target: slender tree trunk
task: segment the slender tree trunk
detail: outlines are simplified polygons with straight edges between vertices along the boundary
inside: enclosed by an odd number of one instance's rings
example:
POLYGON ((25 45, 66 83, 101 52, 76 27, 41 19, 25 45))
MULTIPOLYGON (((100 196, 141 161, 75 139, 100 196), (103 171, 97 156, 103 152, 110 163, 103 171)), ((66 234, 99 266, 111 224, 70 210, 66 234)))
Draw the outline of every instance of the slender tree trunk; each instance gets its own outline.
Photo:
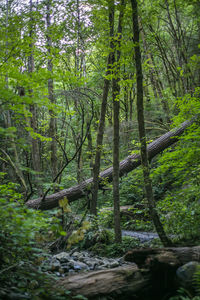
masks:
POLYGON ((80 70, 80 53, 81 55, 80 50, 81 52, 80 45, 80 5, 79 0, 76 0, 76 13, 77 21, 76 19, 77 31, 77 47, 75 57, 76 73, 78 74, 80 70))
POLYGON ((132 122, 133 118, 133 109, 134 95, 132 91, 130 91, 129 94, 129 101, 130 105, 129 116, 129 121, 132 122))
MULTIPOLYGON (((83 178, 82 177, 83 159, 82 161, 82 146, 78 152, 77 157, 77 181, 78 183, 82 182, 83 178)), ((81 139, 82 141, 82 138, 81 139)), ((79 145, 78 146, 79 148, 79 145)))
MULTIPOLYGON (((93 141, 91 131, 91 127, 90 127, 88 132, 87 141, 88 139, 88 144, 87 146, 89 155, 88 156, 90 162, 89 163, 91 171, 91 176, 93 176, 93 141)), ((87 121, 87 127, 89 127, 89 121, 87 121)))
MULTIPOLYGON (((40 158, 39 143, 38 139, 34 138, 31 137, 31 141, 32 147, 31 152, 32 158, 32 162, 33 170, 37 172, 38 173, 35 177, 36 181, 36 185, 38 192, 39 196, 43 194, 42 186, 41 185, 41 177, 39 173, 41 172, 41 163, 40 158)), ((33 71, 34 73, 34 65, 33 44, 33 29, 34 31, 33 24, 33 7, 32 0, 30 0, 30 15, 29 34, 30 42, 29 46, 30 50, 30 54, 28 58, 28 72, 31 78, 33 71)), ((31 128, 32 128, 34 132, 37 132, 37 112, 35 104, 31 104, 30 107, 31 116, 30 121, 31 128)), ((32 99, 33 93, 33 89, 29 88, 29 95, 32 99)))
MULTIPOLYGON (((26 195, 27 195, 28 191, 28 190, 24 176, 23 172, 21 170, 20 166, 21 166, 17 148, 16 144, 15 139, 14 137, 11 137, 11 148, 13 152, 14 158, 14 162, 10 159, 8 159, 15 171, 17 176, 19 179, 22 185, 26 195)), ((8 40, 8 29, 9 23, 10 5, 10 1, 8 0, 6 0, 6 35, 5 48, 6 58, 8 55, 8 47, 9 45, 8 40)), ((11 112, 9 109, 5 117, 5 123, 7 128, 11 127, 13 126, 11 116, 11 112)), ((8 76, 6 73, 5 84, 5 85, 8 90, 8 76)), ((9 158, 11 157, 5 152, 4 151, 4 155, 8 156, 6 157, 9 158)))
MULTIPOLYGON (((120 147, 119 138, 120 140, 119 132, 119 128, 120 106, 120 87, 119 83, 120 77, 120 61, 121 51, 120 49, 121 45, 122 27, 122 23, 124 12, 124 0, 121 0, 121 8, 119 16, 118 30, 117 35, 117 41, 115 47, 118 47, 116 52, 117 56, 115 62, 115 56, 113 51, 113 57, 112 61, 113 67, 115 64, 116 71, 116 75, 113 71, 114 74, 112 82, 113 102, 113 191, 114 213, 114 221, 115 241, 119 243, 121 242, 122 238, 120 223, 120 205, 119 182, 119 145, 120 147)), ((113 3, 113 10, 114 8, 114 1, 113 3)))
MULTIPOLYGON (((52 178, 55 178, 58 172, 57 148, 56 137, 56 119, 53 109, 48 112, 50 113, 49 134, 52 139, 50 148, 51 156, 51 164, 52 178)), ((51 15, 50 11, 52 2, 51 0, 47 0, 46 5, 46 13, 47 33, 47 48, 49 59, 48 57, 47 67, 49 72, 49 76, 51 77, 53 75, 53 71, 52 54, 52 49, 51 26, 51 15)), ((54 92, 53 80, 54 79, 50 78, 48 80, 48 97, 51 103, 55 105, 54 92)))
MULTIPOLYGON (((97 137, 96 143, 96 147, 95 160, 93 168, 93 183, 92 194, 92 198, 90 206, 90 213, 96 215, 97 213, 97 203, 99 184, 99 183, 100 161, 101 157, 103 138, 105 123, 105 118, 107 105, 107 101, 109 89, 110 81, 107 77, 110 73, 110 66, 112 63, 112 50, 111 51, 108 56, 107 67, 106 75, 104 80, 103 97, 102 96, 101 110, 99 123, 97 137)), ((114 25, 114 10, 111 3, 109 3, 109 14, 110 36, 110 49, 112 49, 113 49, 113 45, 114 25)))
POLYGON ((135 48, 135 63, 136 67, 137 87, 137 114, 138 120, 139 136, 141 147, 141 162, 143 171, 144 183, 145 191, 151 217, 157 232, 164 246, 169 246, 172 244, 166 235, 162 225, 160 221, 159 216, 156 210, 152 187, 152 183, 150 177, 150 173, 148 159, 146 141, 146 137, 144 121, 143 95, 143 79, 141 59, 141 54, 139 42, 139 30, 138 17, 137 4, 137 0, 131 0, 132 7, 133 25, 133 29, 135 48))

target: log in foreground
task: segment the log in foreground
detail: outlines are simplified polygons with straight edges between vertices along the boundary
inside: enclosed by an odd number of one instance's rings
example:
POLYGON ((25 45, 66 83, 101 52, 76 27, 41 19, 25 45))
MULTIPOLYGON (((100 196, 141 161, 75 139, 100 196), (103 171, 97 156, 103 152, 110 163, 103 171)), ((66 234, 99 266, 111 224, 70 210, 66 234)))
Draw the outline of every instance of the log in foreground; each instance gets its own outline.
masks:
POLYGON ((157 249, 159 248, 151 248, 147 249, 143 248, 139 249, 134 249, 130 251, 125 255, 124 260, 129 262, 133 262, 137 264, 139 268, 145 269, 149 270, 148 274, 150 275, 151 288, 150 295, 155 295, 149 299, 168 299, 165 295, 173 295, 181 286, 187 289, 188 291, 193 292, 195 287, 193 285, 194 282, 193 277, 194 271, 195 273, 194 265, 197 261, 197 266, 200 261, 200 246, 196 246, 192 247, 176 247, 157 249), (177 274, 177 270, 180 275, 180 269, 178 269, 183 265, 182 274, 178 279, 177 274), (192 270, 191 268, 191 264, 193 264, 192 270))
POLYGON ((130 264, 132 265, 123 266, 111 269, 98 271, 92 271, 87 273, 83 273, 78 275, 69 276, 60 280, 56 282, 56 287, 60 287, 63 289, 67 289, 72 293, 69 295, 78 295, 80 294, 88 298, 92 298, 105 295, 116 296, 117 294, 117 299, 120 299, 120 295, 130 294, 130 295, 139 291, 149 284, 148 278, 143 277, 143 275, 135 264, 130 264))
MULTIPOLYGON (((93 182, 93 178, 89 178, 80 184, 45 197, 45 199, 39 198, 30 200, 26 203, 29 208, 39 209, 44 210, 53 209, 59 205, 58 201, 65 197, 71 202, 76 200, 84 196, 91 191, 91 187, 93 182)), ((149 144, 147 148, 149 161, 155 156, 173 144, 178 141, 178 137, 183 134, 186 128, 190 126, 194 122, 195 118, 191 120, 183 122, 179 128, 176 128, 168 132, 149 144)), ((138 167, 141 163, 140 154, 134 154, 129 156, 120 162, 120 177, 124 175, 138 167)), ((101 178, 99 187, 102 187, 105 183, 103 182, 111 182, 113 178, 113 168, 111 167, 99 173, 101 178)))
POLYGON ((181 282, 177 282, 176 272, 179 267, 189 262, 193 261, 200 262, 200 246, 193 247, 151 248, 134 249, 130 251, 124 256, 124 260, 129 262, 130 264, 121 266, 116 268, 98 271, 91 271, 87 273, 81 273, 63 278, 56 282, 56 287, 71 291, 72 296, 81 294, 89 299, 97 299, 97 297, 107 296, 117 300, 122 299, 167 299, 165 295, 173 294, 180 286, 181 282))
POLYGON ((170 268, 176 268, 182 265, 191 261, 195 261, 200 262, 200 246, 196 246, 192 247, 181 247, 157 248, 146 248, 134 249, 127 252, 124 257, 124 260, 129 262, 133 262, 137 264, 140 268, 143 267, 148 268, 153 270, 154 269, 158 270, 160 265, 160 268, 166 268, 167 265, 170 268))

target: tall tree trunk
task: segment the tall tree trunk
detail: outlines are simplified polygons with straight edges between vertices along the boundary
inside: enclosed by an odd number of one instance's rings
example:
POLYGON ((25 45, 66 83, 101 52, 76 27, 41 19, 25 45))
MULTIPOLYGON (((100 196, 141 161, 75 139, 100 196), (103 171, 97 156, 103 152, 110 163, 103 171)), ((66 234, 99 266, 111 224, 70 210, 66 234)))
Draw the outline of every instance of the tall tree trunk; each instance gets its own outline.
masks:
POLYGON ((107 68, 106 75, 104 81, 103 95, 102 97, 101 110, 99 123, 97 137, 96 143, 96 147, 95 160, 93 168, 93 182, 92 195, 92 199, 90 205, 90 213, 96 215, 97 213, 97 203, 99 184, 99 183, 100 161, 101 157, 103 138, 105 123, 105 119, 107 104, 108 93, 109 91, 110 80, 107 78, 110 73, 110 66, 112 63, 112 52, 113 46, 114 24, 114 10, 111 3, 109 1, 109 15, 110 37, 110 47, 111 51, 108 56, 107 64, 107 68))
MULTIPOLYGON (((119 145, 120 147, 119 138, 120 140, 119 132, 119 128, 120 106, 120 87, 119 83, 120 77, 120 61, 121 51, 120 49, 121 45, 122 27, 122 23, 124 12, 124 0, 121 0, 121 8, 119 16, 118 30, 117 35, 117 41, 115 45, 117 49, 116 53, 117 55, 115 62, 115 56, 113 51, 113 56, 112 63, 116 70, 113 77, 112 81, 113 103, 113 191, 114 213, 114 221, 115 241, 119 243, 121 242, 122 238, 120 223, 120 205, 119 182, 119 145)), ((114 1, 113 3, 113 10, 114 8, 114 1)))
MULTIPOLYGON (((38 139, 34 138, 31 137, 31 141, 32 147, 31 152, 32 158, 32 162, 33 170, 37 172, 36 177, 35 175, 37 191, 38 191, 39 196, 43 194, 43 192, 41 184, 41 178, 40 174, 41 170, 41 163, 40 158, 39 143, 38 139)), ((30 13, 29 30, 29 34, 30 42, 29 46, 30 50, 30 54, 28 58, 28 72, 30 76, 31 77, 34 70, 34 66, 33 45, 33 29, 34 31, 33 24, 33 7, 32 0, 30 0, 29 4, 30 6, 30 13)), ((37 132, 37 112, 35 104, 31 104, 30 107, 31 116, 30 121, 31 128, 32 128, 34 132, 37 132)), ((33 93, 33 89, 29 88, 29 97, 31 97, 32 99, 33 93)))
POLYGON ((80 56, 81 52, 80 45, 80 5, 79 0, 76 0, 76 13, 77 21, 76 19, 77 31, 77 47, 75 55, 75 61, 76 73, 78 74, 80 70, 80 56))
MULTIPOLYGON (((55 178, 58 172, 58 167, 57 162, 58 162, 57 157, 57 153, 56 132, 56 118, 53 109, 49 111, 50 115, 49 132, 49 134, 52 139, 50 148, 51 158, 51 165, 52 179, 55 178)), ((51 15, 50 11, 52 2, 51 0, 47 0, 46 5, 46 13, 47 33, 47 44, 48 58, 47 67, 49 72, 49 76, 52 77, 53 73, 52 52, 52 48, 51 27, 51 15)), ((54 93, 53 78, 49 78, 48 81, 48 97, 51 103, 55 105, 54 93)))
POLYGON ((143 95, 143 77, 141 59, 141 54, 139 40, 139 28, 138 19, 137 0, 131 0, 132 8, 133 25, 133 29, 135 48, 135 63, 136 67, 137 87, 137 116, 138 120, 139 136, 141 147, 140 151, 141 155, 141 163, 143 171, 144 183, 145 190, 146 196, 148 203, 149 211, 153 222, 157 232, 164 246, 170 246, 172 243, 166 235, 161 222, 160 221, 159 216, 156 210, 152 187, 152 183, 150 177, 150 173, 148 159, 146 140, 145 126, 144 121, 143 95))
MULTIPOLYGON (((24 176, 23 172, 21 170, 20 166, 21 166, 17 148, 15 140, 14 136, 13 138, 12 136, 10 141, 11 143, 11 148, 13 153, 14 159, 14 161, 12 161, 10 157, 7 153, 3 151, 11 165, 15 171, 16 174, 21 183, 25 193, 27 196, 28 190, 24 176)), ((9 47, 8 38, 8 30, 9 22, 10 6, 11 4, 9 0, 6 0, 6 35, 5 48, 6 58, 7 60, 8 52, 8 45, 9 47)), ((11 116, 11 112, 9 109, 5 117, 5 123, 7 128, 8 128, 13 126, 11 116)), ((6 88, 8 89, 8 76, 6 73, 5 84, 6 88)))
POLYGON ((87 136, 87 140, 88 142, 87 147, 89 155, 88 155, 90 170, 91 168, 91 176, 93 176, 93 141, 92 137, 91 128, 89 125, 89 121, 87 121, 87 127, 89 127, 88 135, 87 136))

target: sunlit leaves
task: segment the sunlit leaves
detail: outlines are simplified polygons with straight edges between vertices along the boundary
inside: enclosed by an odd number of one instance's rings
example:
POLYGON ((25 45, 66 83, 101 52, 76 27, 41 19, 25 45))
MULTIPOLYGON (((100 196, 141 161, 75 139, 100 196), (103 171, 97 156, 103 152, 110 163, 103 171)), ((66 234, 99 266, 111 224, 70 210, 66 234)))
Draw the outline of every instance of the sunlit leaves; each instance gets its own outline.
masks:
POLYGON ((67 248, 69 248, 74 244, 78 243, 79 241, 83 240, 85 232, 90 228, 90 223, 88 221, 84 221, 80 227, 76 230, 73 231, 71 236, 69 237, 68 242, 67 248))
POLYGON ((69 204, 68 200, 65 196, 63 199, 59 200, 59 206, 63 209, 64 213, 71 213, 71 208, 69 204))
POLYGON ((30 134, 33 139, 39 139, 44 142, 45 141, 50 141, 53 139, 46 137, 45 137, 38 133, 34 132, 34 130, 30 127, 25 127, 26 131, 30 133, 30 134))

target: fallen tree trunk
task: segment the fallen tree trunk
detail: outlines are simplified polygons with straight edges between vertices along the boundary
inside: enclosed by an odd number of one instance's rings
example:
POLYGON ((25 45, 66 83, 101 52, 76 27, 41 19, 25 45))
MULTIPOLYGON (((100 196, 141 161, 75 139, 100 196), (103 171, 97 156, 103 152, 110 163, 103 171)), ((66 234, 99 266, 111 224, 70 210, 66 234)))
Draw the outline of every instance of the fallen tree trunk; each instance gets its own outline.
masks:
POLYGON ((178 247, 160 248, 162 249, 156 248, 148 248, 134 249, 129 251, 125 254, 124 259, 125 261, 132 262, 136 263, 139 267, 146 267, 152 269, 156 266, 161 265, 167 265, 170 267, 177 267, 191 261, 196 261, 200 262, 200 246, 195 246, 193 247, 178 247))
MULTIPOLYGON (((86 180, 80 184, 45 197, 45 199, 39 198, 30 200, 26 203, 28 207, 36 209, 46 210, 54 208, 58 206, 58 201, 65 197, 71 202, 76 200, 82 197, 91 192, 92 182, 93 184, 93 178, 89 178, 91 179, 86 180)), ((195 119, 191 119, 193 120, 183 122, 180 127, 172 130, 163 135, 148 145, 147 149, 148 153, 148 159, 150 160, 159 153, 173 144, 178 141, 178 138, 185 130, 188 127, 193 123, 195 119)), ((129 156, 120 162, 120 177, 124 175, 138 167, 141 163, 140 154, 134 154, 129 156)), ((113 178, 113 168, 111 167, 100 173, 100 180, 99 184, 100 188, 107 182, 111 182, 113 178)))
POLYGON ((159 248, 139 249, 134 249, 130 251, 124 256, 124 260, 129 262, 133 262, 137 264, 139 268, 145 269, 149 270, 150 278, 149 278, 152 289, 150 294, 155 296, 150 299, 164 299, 168 295, 173 294, 180 286, 187 287, 188 291, 193 291, 194 287, 192 283, 194 283, 193 276, 196 266, 200 260, 200 246, 196 246, 194 247, 174 247, 158 249, 159 248), (179 274, 182 272, 181 276, 177 277, 177 271, 179 274), (180 267, 183 266, 182 270, 185 270, 180 272, 180 267), (194 266, 191 269, 191 264, 194 266))
MULTIPOLYGON (((77 295, 82 295, 90 299, 95 299, 102 296, 110 297, 117 300, 122 299, 164 299, 168 295, 175 293, 182 283, 177 281, 176 272, 179 267, 191 261, 200 261, 200 246, 196 246, 194 247, 160 248, 148 248, 134 249, 128 252, 124 257, 125 261, 131 262, 131 264, 121 266, 116 268, 98 271, 93 271, 86 273, 79 273, 78 275, 68 276, 57 281, 56 286, 65 290, 69 290, 72 296, 77 295)), ((189 288, 193 286, 190 284, 189 288)))
MULTIPOLYGON (((131 220, 148 220, 149 218, 148 214, 145 212, 145 208, 144 204, 139 205, 138 203, 137 206, 133 205, 120 206, 120 212, 121 216, 131 220), (137 213, 137 210, 139 210, 139 213, 137 213)), ((113 211, 113 207, 105 207, 100 210, 100 213, 103 213, 109 211, 113 211)))
POLYGON ((70 291, 72 296, 75 295, 82 295, 88 298, 93 298, 99 296, 108 295, 113 297, 117 296, 116 299, 120 299, 121 294, 124 298, 125 293, 127 295, 132 295, 139 291, 149 284, 148 277, 143 275, 135 264, 130 264, 132 265, 123 266, 111 269, 104 270, 98 271, 92 271, 87 273, 83 273, 78 275, 69 276, 65 278, 61 279, 56 283, 56 287, 61 287, 62 289, 66 289, 70 291))

